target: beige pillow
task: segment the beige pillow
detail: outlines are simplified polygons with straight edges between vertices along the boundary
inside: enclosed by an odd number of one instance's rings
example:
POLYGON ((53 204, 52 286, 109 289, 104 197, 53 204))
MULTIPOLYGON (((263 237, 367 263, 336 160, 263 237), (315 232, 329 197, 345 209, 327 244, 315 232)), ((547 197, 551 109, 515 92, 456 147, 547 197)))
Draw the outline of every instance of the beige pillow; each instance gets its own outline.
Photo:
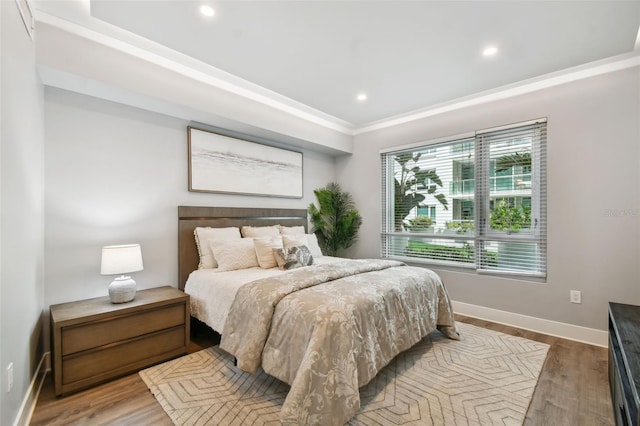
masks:
POLYGON ((272 226, 264 226, 258 227, 246 226, 242 226, 241 233, 243 237, 259 238, 272 237, 276 237, 280 235, 279 225, 274 225, 272 226))
POLYGON ((239 240, 241 237, 239 228, 235 227, 218 228, 204 227, 196 227, 194 230, 195 239, 199 257, 199 262, 198 269, 217 268, 217 263, 212 251, 208 242, 210 239, 221 240, 239 240))
POLYGON ((305 227, 303 226, 279 226, 280 234, 283 235, 301 234, 305 234, 306 232, 305 227))
POLYGON ((236 240, 228 240, 221 244, 220 240, 210 240, 211 249, 218 263, 218 269, 222 271, 229 271, 254 267, 259 266, 254 245, 253 239, 249 238, 243 238, 236 240))
POLYGON ((256 256, 260 267, 266 269, 278 266, 274 254, 274 249, 283 249, 283 244, 282 239, 279 235, 278 237, 268 238, 254 238, 253 240, 256 256))

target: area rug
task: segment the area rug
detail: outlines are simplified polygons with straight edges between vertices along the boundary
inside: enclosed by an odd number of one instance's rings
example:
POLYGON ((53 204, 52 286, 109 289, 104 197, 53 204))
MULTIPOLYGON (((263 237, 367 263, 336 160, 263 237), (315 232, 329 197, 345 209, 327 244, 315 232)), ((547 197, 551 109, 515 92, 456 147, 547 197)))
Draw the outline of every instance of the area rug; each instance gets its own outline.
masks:
MULTIPOLYGON (((463 338, 459 342, 448 339, 436 331, 426 337, 411 349, 399 355, 367 385, 361 389, 361 411, 347 424, 359 425, 521 425, 524 419, 549 347, 545 344, 463 323, 456 324, 463 338)), ((278 425, 280 408, 290 387, 262 372, 253 375, 241 372, 233 364, 233 358, 217 347, 213 347, 140 371, 140 375, 162 407, 176 425, 278 425)))

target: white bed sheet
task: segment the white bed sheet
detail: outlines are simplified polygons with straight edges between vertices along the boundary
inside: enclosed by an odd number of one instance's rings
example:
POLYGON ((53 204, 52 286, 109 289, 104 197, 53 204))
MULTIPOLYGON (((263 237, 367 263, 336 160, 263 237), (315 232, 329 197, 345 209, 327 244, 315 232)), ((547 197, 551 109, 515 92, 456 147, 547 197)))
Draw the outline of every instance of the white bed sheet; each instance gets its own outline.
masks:
MULTIPOLYGON (((220 271, 216 269, 200 269, 192 272, 189 276, 184 290, 190 297, 191 315, 209 326, 222 335, 224 330, 225 321, 238 289, 243 285, 256 280, 290 272, 276 268, 264 269, 256 267, 232 271, 220 271)), ((320 265, 340 261, 341 258, 323 256, 314 258, 314 265, 320 265)))

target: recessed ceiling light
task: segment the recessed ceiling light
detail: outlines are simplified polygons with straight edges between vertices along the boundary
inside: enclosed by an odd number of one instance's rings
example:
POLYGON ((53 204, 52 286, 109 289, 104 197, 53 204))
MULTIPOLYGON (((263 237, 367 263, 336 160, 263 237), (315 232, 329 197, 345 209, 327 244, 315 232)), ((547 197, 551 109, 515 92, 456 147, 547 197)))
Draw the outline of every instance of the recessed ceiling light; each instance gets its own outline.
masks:
POLYGON ((206 5, 202 5, 199 9, 201 14, 207 17, 211 17, 215 15, 215 10, 210 6, 206 5))
POLYGON ((490 46, 486 48, 482 52, 484 56, 491 56, 495 55, 498 51, 498 48, 495 46, 490 46))
POLYGON ((366 93, 361 93, 357 95, 357 100, 361 102, 363 102, 367 100, 367 96, 366 93))

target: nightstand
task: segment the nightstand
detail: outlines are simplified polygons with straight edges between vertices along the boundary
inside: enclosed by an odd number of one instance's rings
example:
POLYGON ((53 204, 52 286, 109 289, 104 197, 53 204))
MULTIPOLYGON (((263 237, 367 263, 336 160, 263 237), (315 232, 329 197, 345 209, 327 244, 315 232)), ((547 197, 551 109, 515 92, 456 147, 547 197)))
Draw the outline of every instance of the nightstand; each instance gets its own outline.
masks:
POLYGON ((189 296, 176 288, 167 286, 138 291, 133 302, 112 305, 108 296, 50 306, 55 394, 60 395, 89 387, 187 353, 190 323, 189 296))

